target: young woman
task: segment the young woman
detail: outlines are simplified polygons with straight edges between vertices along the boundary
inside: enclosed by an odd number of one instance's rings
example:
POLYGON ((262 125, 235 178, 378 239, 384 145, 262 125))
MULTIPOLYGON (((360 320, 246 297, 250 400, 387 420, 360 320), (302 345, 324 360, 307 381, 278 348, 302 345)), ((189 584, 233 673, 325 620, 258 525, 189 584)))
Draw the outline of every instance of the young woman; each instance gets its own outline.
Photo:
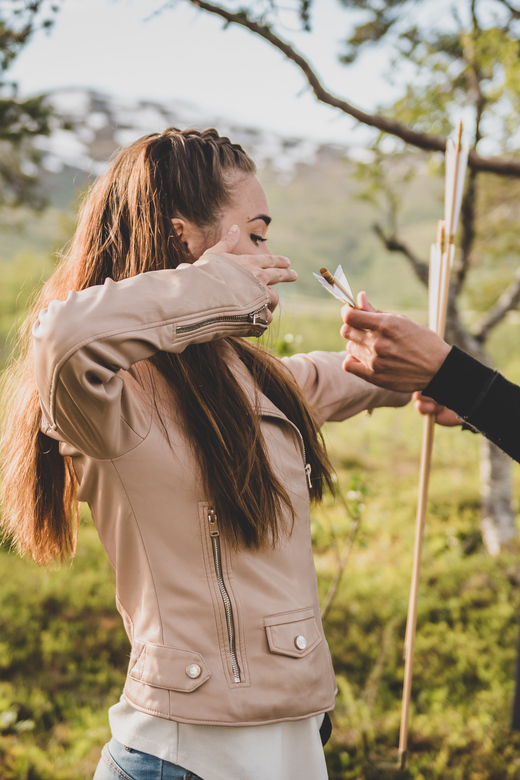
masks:
POLYGON ((318 430, 324 420, 341 420, 369 407, 404 404, 409 397, 377 388, 341 370, 343 355, 317 352, 280 361, 241 337, 264 333, 278 299, 271 285, 296 279, 287 259, 270 253, 265 243, 270 214, 252 162, 242 149, 214 131, 171 130, 146 136, 121 153, 87 198, 67 257, 44 287, 26 327, 24 357, 10 370, 10 412, 4 435, 4 526, 21 550, 42 563, 74 553, 77 531, 73 508, 77 499, 87 502, 116 575, 117 601, 132 647, 123 699, 109 711, 113 738, 104 749, 95 779, 202 778, 206 780, 317 780, 327 777, 319 731, 325 713, 334 707, 335 680, 321 624, 309 528, 309 499, 321 499, 323 482, 330 484, 330 467, 318 430))

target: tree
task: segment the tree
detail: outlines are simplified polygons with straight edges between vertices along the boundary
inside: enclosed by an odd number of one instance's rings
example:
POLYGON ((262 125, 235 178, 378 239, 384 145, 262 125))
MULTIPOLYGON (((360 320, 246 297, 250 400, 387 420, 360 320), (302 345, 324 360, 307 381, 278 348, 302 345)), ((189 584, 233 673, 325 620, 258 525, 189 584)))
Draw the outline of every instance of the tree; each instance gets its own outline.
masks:
POLYGON ((38 179, 36 165, 40 156, 31 141, 35 136, 49 134, 51 109, 42 96, 23 99, 19 97, 16 84, 7 80, 6 74, 15 59, 37 30, 51 27, 58 6, 46 0, 0 0, 0 205, 15 206, 25 203, 34 207, 42 206, 42 197, 37 188, 38 179))
MULTIPOLYGON (((443 152, 447 138, 459 114, 463 113, 471 140, 468 178, 462 209, 460 233, 448 309, 447 339, 486 363, 491 363, 484 346, 491 332, 520 301, 520 270, 517 249, 508 248, 507 263, 512 264, 505 288, 485 301, 486 312, 469 328, 461 317, 461 302, 471 297, 470 271, 473 276, 478 259, 480 266, 496 262, 496 244, 507 246, 515 226, 512 218, 498 221, 489 215, 510 198, 505 191, 520 174, 520 140, 515 122, 520 106, 520 10, 512 0, 461 0, 450 8, 428 0, 340 0, 352 25, 340 58, 347 67, 372 48, 385 46, 394 59, 394 72, 402 82, 402 97, 379 113, 367 113, 326 89, 307 59, 275 30, 281 6, 274 0, 252 4, 247 10, 232 2, 223 7, 203 0, 186 0, 204 11, 221 17, 227 25, 238 24, 276 48, 299 68, 318 99, 353 117, 359 122, 374 129, 374 161, 363 173, 372 183, 375 199, 388 205, 386 223, 379 223, 374 228, 389 251, 402 253, 421 282, 427 284, 428 264, 399 234, 398 201, 388 179, 398 155, 443 152), (428 11, 428 25, 421 23, 428 11)), ((489 551, 495 553, 514 536, 514 515, 511 505, 511 463, 495 446, 482 440, 482 535, 489 551)), ((312 0, 299 0, 294 9, 304 30, 312 31, 311 13, 320 11, 312 0)))

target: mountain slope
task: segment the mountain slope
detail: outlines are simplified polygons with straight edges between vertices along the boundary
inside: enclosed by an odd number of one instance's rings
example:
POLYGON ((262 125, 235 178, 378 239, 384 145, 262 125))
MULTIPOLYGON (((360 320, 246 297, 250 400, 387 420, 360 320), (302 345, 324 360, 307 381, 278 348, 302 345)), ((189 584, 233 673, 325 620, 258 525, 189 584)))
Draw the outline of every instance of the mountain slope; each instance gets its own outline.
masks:
MULTIPOLYGON (((126 101, 91 91, 77 89, 55 92, 49 96, 59 117, 52 135, 38 140, 42 156, 42 180, 49 199, 50 208, 38 218, 23 212, 0 216, 0 259, 10 261, 20 253, 35 252, 43 256, 62 247, 70 236, 79 197, 92 180, 104 170, 116 149, 147 133, 161 131, 166 127, 212 126, 245 146, 259 165, 259 175, 266 189, 273 217, 270 233, 270 247, 274 252, 288 255, 299 273, 299 283, 283 290, 287 297, 314 297, 328 307, 335 303, 327 300, 312 277, 312 271, 325 264, 333 270, 341 262, 354 290, 365 289, 378 306, 423 309, 426 295, 402 257, 388 254, 374 234, 372 224, 380 218, 373 206, 359 199, 359 185, 354 178, 355 164, 351 156, 357 151, 337 146, 325 146, 233 124, 222 117, 208 116, 197 107, 176 101, 165 106, 153 101, 126 101)), ((426 257, 441 210, 442 185, 420 172, 409 185, 402 217, 403 235, 420 255, 426 257)))

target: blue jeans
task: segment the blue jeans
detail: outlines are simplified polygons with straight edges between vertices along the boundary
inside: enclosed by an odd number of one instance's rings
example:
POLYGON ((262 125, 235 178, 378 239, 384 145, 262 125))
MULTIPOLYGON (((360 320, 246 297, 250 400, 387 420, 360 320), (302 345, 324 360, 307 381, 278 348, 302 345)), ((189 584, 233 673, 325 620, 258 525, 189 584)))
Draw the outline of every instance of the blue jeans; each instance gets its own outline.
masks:
POLYGON ((203 780, 199 776, 179 766, 156 757, 124 746, 112 738, 110 742, 103 747, 102 756, 94 776, 94 780, 203 780))

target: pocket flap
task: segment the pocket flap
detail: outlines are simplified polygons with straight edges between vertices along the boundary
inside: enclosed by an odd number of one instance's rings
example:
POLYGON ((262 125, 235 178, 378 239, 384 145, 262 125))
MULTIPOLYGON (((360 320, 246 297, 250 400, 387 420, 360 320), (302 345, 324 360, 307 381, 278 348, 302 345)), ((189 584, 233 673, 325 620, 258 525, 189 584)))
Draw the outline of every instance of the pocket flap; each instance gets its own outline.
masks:
POLYGON ((211 675, 202 656, 194 651, 167 646, 135 641, 130 662, 129 678, 155 687, 184 692, 189 692, 196 689, 209 679, 211 675))
POLYGON ((318 645, 322 638, 319 631, 313 609, 309 608, 275 615, 264 618, 263 622, 270 651, 274 653, 297 658, 304 657, 318 645))

